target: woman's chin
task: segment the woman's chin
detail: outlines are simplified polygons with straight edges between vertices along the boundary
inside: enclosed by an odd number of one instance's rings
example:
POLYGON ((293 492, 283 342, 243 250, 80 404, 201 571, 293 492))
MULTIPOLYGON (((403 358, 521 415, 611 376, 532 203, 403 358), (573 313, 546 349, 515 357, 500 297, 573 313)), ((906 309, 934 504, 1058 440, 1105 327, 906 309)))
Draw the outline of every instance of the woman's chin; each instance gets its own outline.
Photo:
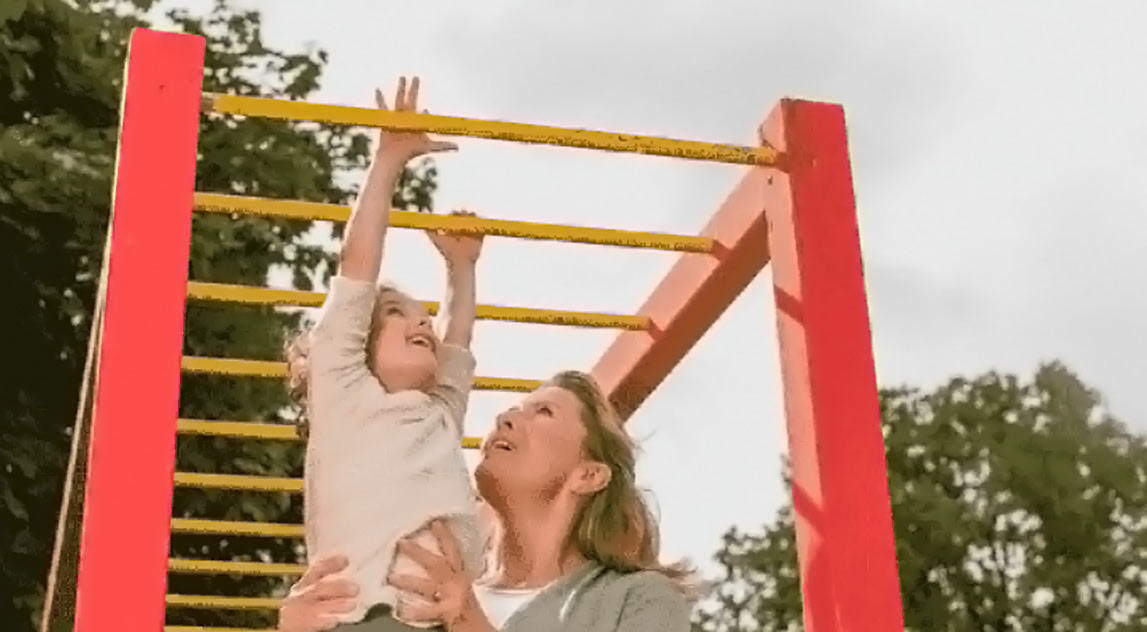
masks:
POLYGON ((481 475, 486 476, 493 476, 498 468, 496 465, 490 462, 490 455, 487 453, 483 453, 480 457, 475 469, 475 476, 477 477, 481 475))
POLYGON ((482 498, 487 502, 498 497, 500 486, 498 482, 496 473, 490 470, 497 468, 492 468, 483 456, 476 467, 474 473, 474 480, 476 488, 482 498))

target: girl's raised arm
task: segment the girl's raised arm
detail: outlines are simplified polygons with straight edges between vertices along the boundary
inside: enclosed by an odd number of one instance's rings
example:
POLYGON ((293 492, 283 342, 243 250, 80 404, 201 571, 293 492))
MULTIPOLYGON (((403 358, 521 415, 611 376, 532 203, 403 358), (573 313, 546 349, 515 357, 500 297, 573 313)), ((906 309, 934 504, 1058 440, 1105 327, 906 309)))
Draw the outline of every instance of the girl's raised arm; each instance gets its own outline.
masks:
MULTIPOLYGON (((372 158, 346 227, 340 254, 339 276, 375 283, 379 277, 383 247, 394 190, 403 169, 408 161, 421 155, 437 152, 457 150, 456 144, 432 139, 425 133, 390 132, 379 128, 372 158)), ((417 111, 419 79, 414 76, 407 91, 406 78, 401 77, 398 84, 395 103, 397 111, 417 111)), ((376 89, 375 97, 377 108, 387 109, 382 93, 376 89)))
MULTIPOLYGON (((483 241, 482 235, 453 234, 443 231, 429 231, 428 235, 434 246, 441 254, 446 265, 447 279, 447 288, 440 312, 440 320, 444 322, 443 343, 465 348, 470 348, 476 314, 476 267, 483 241)), ((473 217, 473 213, 457 211, 454 215, 473 217)))

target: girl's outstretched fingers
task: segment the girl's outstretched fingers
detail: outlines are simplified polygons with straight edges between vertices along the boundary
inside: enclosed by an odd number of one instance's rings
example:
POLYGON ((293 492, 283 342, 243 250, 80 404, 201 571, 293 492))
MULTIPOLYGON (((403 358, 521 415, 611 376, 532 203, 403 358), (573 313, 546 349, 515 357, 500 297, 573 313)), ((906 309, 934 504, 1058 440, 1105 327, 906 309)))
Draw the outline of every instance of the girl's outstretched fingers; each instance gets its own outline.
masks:
MULTIPOLYGON (((455 142, 442 140, 432 139, 430 143, 431 147, 431 151, 436 152, 458 151, 458 146, 455 142)), ((429 110, 423 109, 421 113, 424 114, 430 114, 429 110)))
POLYGON ((412 78, 407 96, 407 101, 404 106, 405 110, 417 112, 417 101, 420 84, 420 78, 416 76, 412 78))
MULTIPOLYGON (((430 138, 424 131, 400 131, 379 127, 375 133, 375 155, 385 155, 390 161, 403 164, 413 158, 427 154, 455 151, 459 148, 454 142, 430 138)), ((415 76, 408 85, 406 77, 400 77, 392 110, 396 112, 418 112, 417 105, 420 86, 420 79, 415 76)), ((375 104, 381 110, 388 110, 387 104, 380 90, 375 89, 375 104)))
POLYGON ((401 76, 399 79, 396 91, 395 105, 395 109, 399 111, 405 109, 407 85, 405 76, 401 76))
POLYGON ((448 141, 444 141, 432 140, 429 145, 429 151, 437 153, 443 152, 458 151, 458 144, 448 141))

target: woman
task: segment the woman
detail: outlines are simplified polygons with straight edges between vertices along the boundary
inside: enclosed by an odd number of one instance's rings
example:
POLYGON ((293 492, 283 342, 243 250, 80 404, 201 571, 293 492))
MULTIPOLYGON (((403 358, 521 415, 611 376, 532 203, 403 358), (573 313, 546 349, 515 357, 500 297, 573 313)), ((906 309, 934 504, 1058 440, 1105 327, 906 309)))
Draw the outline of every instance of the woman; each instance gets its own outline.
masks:
MULTIPOLYGON (((438 556, 411 542, 400 543, 400 551, 425 569, 430 580, 391 574, 391 585, 423 599, 420 606, 400 604, 399 614, 406 620, 443 620, 446 632, 550 632, 563 629, 579 632, 688 632, 692 573, 682 564, 665 566, 658 562, 658 529, 635 483, 635 447, 592 377, 578 372, 562 372, 498 417, 494 428, 485 439, 475 475, 478 491, 494 514, 499 528, 484 575, 477 580, 461 565, 458 544, 441 524, 432 525, 445 554, 438 556)), ((337 575, 346 561, 332 558, 315 561, 281 605, 279 632, 313 632, 335 627, 336 614, 350 608, 359 587, 337 575)))

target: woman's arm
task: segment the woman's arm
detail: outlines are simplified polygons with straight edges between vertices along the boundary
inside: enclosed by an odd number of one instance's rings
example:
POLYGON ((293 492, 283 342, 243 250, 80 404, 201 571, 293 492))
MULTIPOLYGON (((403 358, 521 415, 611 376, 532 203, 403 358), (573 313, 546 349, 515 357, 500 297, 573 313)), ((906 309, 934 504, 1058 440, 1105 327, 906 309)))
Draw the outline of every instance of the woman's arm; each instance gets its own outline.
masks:
POLYGON ((472 588, 467 593, 463 604, 453 619, 445 622, 445 626, 448 632, 499 632, 490 621, 478 602, 472 588))
MULTIPOLYGON (((377 281, 381 264, 384 237, 387 230, 392 197, 403 168, 408 161, 420 155, 457 149, 454 143, 432 140, 424 133, 391 132, 379 130, 375 144, 374 153, 363 184, 347 224, 342 245, 338 275, 369 282, 377 281)), ((419 79, 414 77, 408 90, 404 76, 399 80, 395 105, 397 111, 417 111, 419 79)), ((378 109, 387 109, 382 93, 376 89, 375 98, 378 109)))
POLYGON ((424 605, 407 605, 400 602, 398 610, 400 616, 407 620, 441 623, 448 632, 497 632, 480 606, 474 593, 471 569, 465 568, 457 538, 451 533, 443 521, 435 520, 429 525, 441 547, 442 555, 437 555, 408 539, 399 540, 398 551, 407 556, 426 571, 428 577, 420 577, 391 573, 387 578, 387 583, 401 591, 405 591, 420 596, 428 602, 424 605))

